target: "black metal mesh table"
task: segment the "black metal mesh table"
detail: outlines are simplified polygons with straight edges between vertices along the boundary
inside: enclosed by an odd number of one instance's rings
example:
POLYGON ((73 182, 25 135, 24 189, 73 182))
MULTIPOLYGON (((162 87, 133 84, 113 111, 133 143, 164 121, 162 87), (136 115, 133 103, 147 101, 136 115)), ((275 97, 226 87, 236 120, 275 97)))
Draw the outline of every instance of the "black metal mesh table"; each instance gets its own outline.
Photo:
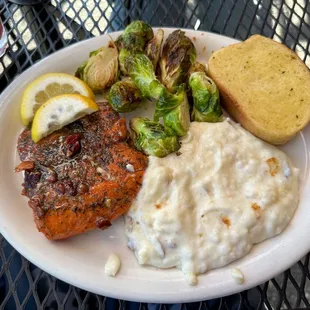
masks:
MULTIPOLYGON (((9 43, 8 51, 0 60, 0 92, 17 76, 37 61, 58 50, 73 43, 104 33, 122 29, 133 20, 143 19, 153 26, 170 26, 210 31, 223 34, 243 40, 255 33, 259 33, 284 43, 291 48, 310 66, 309 40, 310 36, 310 2, 306 0, 163 0, 148 0, 53 0, 37 6, 21 6, 0 0, 0 15, 8 35, 9 43)), ((198 303, 170 305, 141 304, 117 300, 96 295, 71 286, 47 274, 29 262, 10 246, 4 238, 0 235, 0 309, 7 309, 256 309, 305 308, 310 307, 310 287, 309 254, 290 269, 273 279, 253 289, 231 296, 198 303)))

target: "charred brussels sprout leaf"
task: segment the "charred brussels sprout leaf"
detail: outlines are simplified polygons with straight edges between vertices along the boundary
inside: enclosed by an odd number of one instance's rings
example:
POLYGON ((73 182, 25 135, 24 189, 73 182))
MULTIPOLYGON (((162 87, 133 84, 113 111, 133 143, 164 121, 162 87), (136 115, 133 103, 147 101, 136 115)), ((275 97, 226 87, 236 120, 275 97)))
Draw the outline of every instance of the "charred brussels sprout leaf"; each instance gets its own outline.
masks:
POLYGON ((179 143, 178 138, 173 131, 169 129, 158 123, 152 121, 146 118, 136 117, 138 118, 133 118, 130 122, 130 126, 133 131, 133 137, 134 143, 136 148, 141 151, 148 155, 159 157, 164 157, 173 152, 177 151, 180 147, 179 143))
POLYGON ((146 48, 146 54, 153 64, 154 70, 156 72, 157 65, 159 60, 161 49, 162 44, 164 35, 164 31, 161 29, 159 29, 153 39, 150 41, 149 42, 146 48))
POLYGON ((165 90, 162 94, 157 102, 155 110, 154 120, 158 121, 160 117, 163 117, 165 125, 170 128, 174 130, 179 136, 185 135, 189 128, 190 123, 189 106, 187 96, 185 89, 185 83, 177 87, 176 93, 172 94, 165 90))
POLYGON ((95 93, 101 92, 115 83, 118 78, 118 52, 116 46, 112 46, 110 47, 103 47, 97 50, 90 53, 89 59, 80 66, 75 73, 76 77, 82 79, 95 93))
POLYGON ((128 80, 119 81, 113 85, 110 90, 108 99, 110 104, 115 111, 123 113, 132 111, 136 109, 140 104, 142 100, 142 96, 140 90, 136 86, 132 80, 128 79, 128 80))
POLYGON ((219 92, 216 85, 213 80, 206 76, 206 74, 202 72, 195 72, 190 75, 189 83, 192 93, 194 104, 192 115, 192 120, 200 122, 217 122, 221 120, 222 111, 220 105, 220 101, 219 92))
POLYGON ((186 36, 184 32, 180 30, 177 30, 169 35, 163 47, 162 55, 159 64, 159 76, 162 83, 170 92, 174 92, 177 86, 186 81, 188 71, 196 59, 196 50, 194 45, 190 39, 186 36))
POLYGON ((126 67, 128 70, 131 77, 134 81, 136 85, 141 91, 143 97, 152 98, 157 100, 161 95, 165 89, 157 79, 155 75, 153 66, 151 61, 146 55, 142 54, 137 54, 126 59, 126 67))

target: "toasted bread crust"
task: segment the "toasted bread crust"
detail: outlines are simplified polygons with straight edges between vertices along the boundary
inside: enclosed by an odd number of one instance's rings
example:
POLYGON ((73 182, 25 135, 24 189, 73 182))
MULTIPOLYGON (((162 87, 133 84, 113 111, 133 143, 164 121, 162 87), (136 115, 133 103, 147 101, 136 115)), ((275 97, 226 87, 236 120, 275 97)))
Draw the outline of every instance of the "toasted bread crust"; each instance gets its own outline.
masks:
POLYGON ((242 43, 237 43, 213 53, 209 61, 208 68, 208 74, 216 83, 220 91, 223 105, 229 114, 245 128, 253 134, 269 143, 278 145, 286 143, 290 140, 301 130, 307 125, 310 119, 310 91, 306 91, 310 88, 310 71, 298 56, 291 50, 284 45, 259 35, 255 35, 242 43), (254 63, 246 70, 237 70, 241 68, 246 68, 248 60, 257 52, 265 59, 261 59, 260 63, 254 63), (286 61, 286 57, 290 60, 283 72, 287 71, 291 75, 284 80, 278 71, 281 66, 286 61), (274 105, 275 112, 268 114, 269 105, 274 105), (251 86, 246 84, 247 80, 253 81, 254 89, 252 93, 251 86), (222 61, 226 64, 227 60, 231 60, 229 69, 223 65, 222 61), (261 88, 262 95, 257 97, 257 90, 261 88), (231 85, 238 85, 245 90, 241 92, 238 88, 231 85), (300 98, 300 106, 297 101, 302 94, 304 100, 300 98), (264 90, 268 87, 271 90, 269 94, 264 90), (295 90, 290 98, 289 90, 295 90), (270 53, 265 52, 270 46, 270 53), (266 64, 266 68, 262 67, 262 63, 266 64), (256 79, 255 75, 262 76, 256 79), (249 50, 251 54, 247 59, 249 50), (273 53, 276 49, 279 53, 273 53), (275 80, 273 84, 269 81, 275 80), (266 75, 268 79, 264 80, 266 75))

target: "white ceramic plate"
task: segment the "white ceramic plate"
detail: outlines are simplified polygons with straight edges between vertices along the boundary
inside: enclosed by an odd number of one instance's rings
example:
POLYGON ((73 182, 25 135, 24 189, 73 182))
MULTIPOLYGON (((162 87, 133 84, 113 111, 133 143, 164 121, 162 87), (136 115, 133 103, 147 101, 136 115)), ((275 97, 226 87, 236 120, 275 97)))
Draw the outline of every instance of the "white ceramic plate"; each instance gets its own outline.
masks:
MULTIPOLYGON (((22 174, 14 174, 14 168, 19 162, 16 147, 17 137, 23 128, 19 114, 22 92, 26 85, 35 78, 47 72, 61 72, 74 73, 76 68, 88 57, 88 53, 108 43, 109 37, 105 35, 73 45, 58 52, 38 63, 22 74, 3 92, 0 98, 0 205, 0 230, 4 237, 24 256, 42 269, 60 279, 83 289, 107 296, 128 300, 163 303, 198 301, 226 295, 241 291, 262 283, 280 273, 292 265, 310 250, 310 191, 308 158, 310 141, 310 130, 309 126, 283 149, 292 159, 294 164, 302 170, 302 186, 299 206, 292 221, 282 234, 255 246, 247 256, 223 268, 211 271, 199 277, 199 284, 191 288, 184 279, 182 272, 176 269, 162 270, 138 265, 133 253, 127 248, 124 230, 123 219, 117 220, 110 229, 103 231, 98 230, 66 240, 55 242, 48 241, 36 228, 26 198, 20 195, 22 179, 22 174), (107 277, 104 273, 105 262, 111 252, 116 252, 120 257, 123 264, 116 278, 107 277), (231 276, 230 269, 234 266, 240 267, 246 279, 243 285, 236 285, 231 276)), ((206 62, 212 51, 237 42, 230 38, 210 33, 189 30, 185 30, 188 36, 192 38, 196 46, 199 60, 206 62)), ((144 114, 150 113, 143 108, 138 112, 144 114)), ((175 29, 164 29, 166 35, 175 29)), ((121 33, 113 33, 111 38, 115 38, 121 33)))

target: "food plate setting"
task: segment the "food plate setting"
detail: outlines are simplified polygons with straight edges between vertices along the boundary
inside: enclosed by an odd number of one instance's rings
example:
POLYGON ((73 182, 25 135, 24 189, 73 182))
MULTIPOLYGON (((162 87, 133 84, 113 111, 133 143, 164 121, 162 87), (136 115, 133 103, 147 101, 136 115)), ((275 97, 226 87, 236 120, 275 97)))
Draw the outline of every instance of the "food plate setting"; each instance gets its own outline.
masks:
POLYGON ((19 76, 1 95, 0 118, 3 129, 0 133, 1 147, 7 151, 0 153, 0 228, 3 235, 20 253, 42 269, 64 281, 89 291, 107 296, 136 301, 168 303, 204 300, 232 294, 260 284, 285 270, 309 251, 309 166, 308 159, 310 138, 308 92, 310 77, 308 70, 293 52, 278 43, 260 36, 254 36, 243 43, 230 38, 206 32, 171 28, 153 29, 143 22, 133 22, 123 31, 90 39, 66 48, 41 61, 19 76))

